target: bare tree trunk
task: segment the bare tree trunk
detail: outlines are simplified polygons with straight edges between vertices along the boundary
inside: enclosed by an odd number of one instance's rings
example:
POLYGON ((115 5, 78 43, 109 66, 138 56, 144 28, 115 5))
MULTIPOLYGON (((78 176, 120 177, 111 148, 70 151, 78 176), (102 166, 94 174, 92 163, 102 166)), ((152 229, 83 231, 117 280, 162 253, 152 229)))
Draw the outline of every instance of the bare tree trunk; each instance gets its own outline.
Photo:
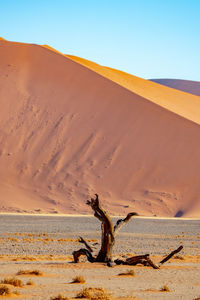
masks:
MULTIPOLYGON (((115 241, 115 236, 118 230, 126 223, 130 220, 132 216, 137 215, 139 214, 135 213, 129 213, 125 219, 121 219, 117 221, 116 225, 113 227, 113 225, 112 221, 110 217, 106 212, 100 205, 98 196, 99 195, 95 194, 95 199, 91 198, 90 202, 88 199, 87 204, 92 208, 94 212, 94 216, 100 220, 101 222, 101 229, 102 233, 101 240, 101 247, 99 252, 96 258, 92 258, 97 262, 108 262, 112 261, 112 252, 115 241)), ((88 244, 83 240, 85 239, 80 238, 80 242, 85 244, 86 248, 87 246, 87 251, 82 251, 85 249, 81 249, 78 251, 74 251, 73 253, 74 257, 74 261, 77 262, 79 261, 79 256, 84 255, 86 255, 89 261, 91 261, 92 253, 91 255, 92 250, 88 244)))
POLYGON ((96 198, 94 200, 92 197, 91 201, 87 201, 87 204, 90 205, 94 212, 94 216, 96 217, 102 222, 101 227, 102 234, 101 239, 101 248, 96 258, 97 263, 98 262, 107 262, 111 260, 112 258, 112 250, 115 240, 113 232, 114 231, 113 226, 112 220, 111 219, 106 212, 100 205, 99 203, 99 199, 97 194, 95 194, 96 198))

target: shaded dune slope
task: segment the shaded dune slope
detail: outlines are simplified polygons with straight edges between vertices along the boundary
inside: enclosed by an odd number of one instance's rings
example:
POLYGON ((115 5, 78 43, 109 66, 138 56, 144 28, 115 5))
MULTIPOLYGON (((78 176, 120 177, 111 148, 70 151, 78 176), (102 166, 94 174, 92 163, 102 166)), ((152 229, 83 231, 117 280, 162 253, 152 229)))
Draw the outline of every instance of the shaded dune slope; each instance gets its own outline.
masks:
MULTIPOLYGON (((185 216, 200 216, 199 203, 199 194, 200 158, 199 154, 200 130, 196 113, 193 121, 184 118, 181 111, 180 115, 164 108, 128 89, 73 60, 41 46, 0 41, 0 99, 1 103, 0 134, 0 211, 36 211, 40 209, 45 212, 82 213, 91 212, 84 203, 88 196, 97 191, 105 201, 105 207, 112 213, 123 214, 131 210, 137 211, 141 214, 148 215, 174 216, 178 213, 185 216)), ((190 113, 200 110, 196 97, 184 93, 183 101, 194 101, 190 113)))
POLYGON ((189 93, 193 94, 194 95, 200 96, 200 82, 196 81, 183 80, 177 79, 151 79, 150 81, 161 84, 165 86, 166 86, 179 90, 189 93))

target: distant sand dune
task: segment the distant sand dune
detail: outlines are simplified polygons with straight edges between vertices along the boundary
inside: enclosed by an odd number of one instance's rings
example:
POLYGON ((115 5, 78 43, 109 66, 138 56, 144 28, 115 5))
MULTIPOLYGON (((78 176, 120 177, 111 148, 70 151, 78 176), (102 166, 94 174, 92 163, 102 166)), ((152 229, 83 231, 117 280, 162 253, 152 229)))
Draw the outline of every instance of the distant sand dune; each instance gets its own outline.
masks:
POLYGON ((185 80, 173 79, 151 79, 151 81, 167 86, 175 89, 180 90, 185 92, 190 93, 194 95, 200 96, 200 82, 194 81, 185 80))
POLYGON ((185 93, 115 70, 99 66, 94 63, 61 54, 47 47, 37 45, 9 42, 1 40, 0 45, 0 150, 0 211, 42 212, 82 214, 91 212, 84 202, 96 191, 104 201, 104 206, 113 214, 123 215, 129 211, 137 211, 143 215, 175 216, 180 211, 184 217, 200 217, 199 183, 200 171, 200 157, 199 153, 200 139, 200 106, 199 97, 185 93))

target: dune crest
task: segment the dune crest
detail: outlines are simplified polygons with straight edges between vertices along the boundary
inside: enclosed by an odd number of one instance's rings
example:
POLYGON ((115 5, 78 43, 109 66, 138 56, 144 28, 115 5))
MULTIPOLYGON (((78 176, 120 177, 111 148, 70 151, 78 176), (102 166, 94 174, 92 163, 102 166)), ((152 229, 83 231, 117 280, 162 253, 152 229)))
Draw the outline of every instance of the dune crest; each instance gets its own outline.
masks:
POLYGON ((199 185, 200 169, 199 145, 200 141, 199 112, 199 97, 164 87, 160 89, 160 85, 133 76, 133 85, 129 89, 118 82, 124 78, 120 72, 104 68, 113 74, 111 79, 73 59, 38 45, 0 41, 1 45, 0 66, 0 99, 1 103, 0 120, 0 180, 0 211, 6 211, 68 213, 91 213, 84 201, 96 191, 105 202, 104 207, 114 214, 121 215, 131 211, 136 211, 142 215, 174 216, 180 214, 185 217, 189 216, 200 217, 199 185), (165 94, 173 96, 173 105, 168 99, 168 104, 174 110, 166 109, 162 104, 165 100, 165 94), (143 90, 143 96, 137 94, 137 90, 143 90), (119 72, 121 76, 116 75, 116 82, 113 76, 119 72), (190 103, 190 110, 185 110, 190 103), (155 94, 156 86, 159 91, 155 94), (155 101, 149 99, 150 95, 155 101))
POLYGON ((194 95, 190 95, 190 102, 188 102, 188 97, 189 95, 182 91, 175 91, 172 89, 163 85, 159 85, 152 81, 146 80, 118 70, 106 67, 100 65, 85 59, 78 57, 70 55, 65 55, 69 58, 89 68, 94 71, 124 87, 133 92, 159 105, 198 124, 200 124, 200 102, 199 97, 194 95))

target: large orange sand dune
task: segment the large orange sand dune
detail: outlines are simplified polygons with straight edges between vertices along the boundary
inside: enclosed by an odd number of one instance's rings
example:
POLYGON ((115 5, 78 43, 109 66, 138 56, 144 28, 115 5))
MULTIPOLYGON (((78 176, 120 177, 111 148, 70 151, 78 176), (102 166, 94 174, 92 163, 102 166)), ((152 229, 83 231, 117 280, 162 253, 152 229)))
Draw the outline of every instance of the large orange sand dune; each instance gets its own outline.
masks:
POLYGON ((98 192, 111 213, 123 214, 133 209, 144 215, 173 216, 177 214, 185 216, 200 216, 200 188, 199 184, 200 170, 200 97, 179 91, 115 70, 89 64, 74 57, 67 56, 43 46, 10 42, 0 40, 0 159, 0 211, 33 211, 75 213, 86 213, 91 211, 84 203, 88 196, 98 192))

